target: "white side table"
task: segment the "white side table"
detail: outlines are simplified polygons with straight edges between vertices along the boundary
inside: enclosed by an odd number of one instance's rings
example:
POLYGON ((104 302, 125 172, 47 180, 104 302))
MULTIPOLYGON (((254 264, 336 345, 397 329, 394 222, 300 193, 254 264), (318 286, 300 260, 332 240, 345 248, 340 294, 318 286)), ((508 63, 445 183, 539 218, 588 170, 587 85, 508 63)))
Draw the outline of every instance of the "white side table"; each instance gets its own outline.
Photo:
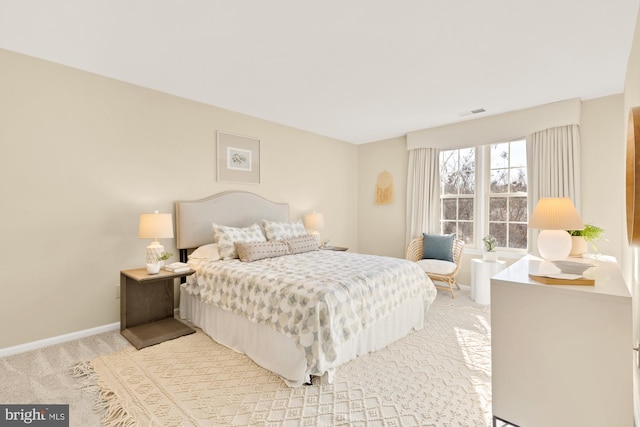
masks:
POLYGON ((491 277, 506 268, 506 261, 501 260, 493 261, 486 261, 482 259, 471 259, 471 297, 477 304, 489 305, 490 301, 491 277))

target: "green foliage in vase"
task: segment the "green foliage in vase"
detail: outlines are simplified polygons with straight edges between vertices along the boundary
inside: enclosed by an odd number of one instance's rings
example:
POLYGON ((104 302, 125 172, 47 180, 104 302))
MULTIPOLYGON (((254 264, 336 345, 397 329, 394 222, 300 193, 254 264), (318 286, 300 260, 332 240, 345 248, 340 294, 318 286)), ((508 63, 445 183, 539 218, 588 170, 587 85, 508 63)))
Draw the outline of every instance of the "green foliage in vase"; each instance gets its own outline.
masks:
POLYGON ((171 256, 172 258, 173 254, 168 252, 163 252, 157 257, 157 261, 159 261, 168 260, 171 256))
POLYGON ((495 237, 491 235, 487 235, 482 239, 484 243, 486 251, 491 252, 496 248, 498 242, 496 238, 495 237))
POLYGON ((566 230, 572 236, 578 236, 583 238, 586 242, 590 243, 594 250, 597 252, 597 248, 594 242, 604 237, 604 230, 597 226, 590 224, 585 224, 585 228, 582 230, 566 230))
POLYGON ((598 240, 603 237, 605 231, 601 228, 590 224, 585 224, 585 228, 582 230, 566 230, 572 236, 580 236, 584 238, 588 242, 592 242, 598 240))

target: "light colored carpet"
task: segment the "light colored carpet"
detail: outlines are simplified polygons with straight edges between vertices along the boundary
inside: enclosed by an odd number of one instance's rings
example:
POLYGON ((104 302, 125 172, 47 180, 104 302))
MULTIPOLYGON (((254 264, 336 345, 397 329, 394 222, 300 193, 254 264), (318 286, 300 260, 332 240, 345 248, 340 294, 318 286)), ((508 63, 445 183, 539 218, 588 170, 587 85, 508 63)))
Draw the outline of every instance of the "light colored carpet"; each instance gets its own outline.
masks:
MULTIPOLYGON (((490 383, 490 332, 488 308, 474 304, 465 292, 460 292, 455 300, 440 292, 426 316, 425 328, 377 352, 356 359, 339 368, 334 384, 289 388, 278 378, 243 356, 218 345, 202 332, 138 351, 126 345, 124 350, 105 357, 94 358, 91 364, 99 375, 103 392, 112 410, 105 415, 108 420, 123 419, 124 414, 112 409, 125 407, 141 425, 264 426, 474 426, 491 425, 490 383)), ((94 394, 77 390, 67 393, 71 379, 57 376, 49 383, 61 382, 59 393, 39 391, 39 379, 31 378, 31 393, 39 399, 26 401, 3 398, 13 390, 2 385, 0 399, 4 403, 70 403, 71 425, 99 425, 86 411, 98 388, 95 376, 84 377, 85 385, 93 386, 94 394)), ((57 370, 50 362, 37 358, 33 362, 42 373, 57 370)), ((16 372, 15 362, 0 360, 0 368, 16 372)), ((73 357, 69 355, 56 361, 70 367, 73 357)))
POLYGON ((0 404, 69 404, 70 427, 101 426, 101 417, 93 408, 94 403, 87 394, 78 388, 77 382, 70 374, 70 367, 79 362, 131 347, 128 341, 117 331, 112 331, 69 342, 6 357, 0 358, 0 404))

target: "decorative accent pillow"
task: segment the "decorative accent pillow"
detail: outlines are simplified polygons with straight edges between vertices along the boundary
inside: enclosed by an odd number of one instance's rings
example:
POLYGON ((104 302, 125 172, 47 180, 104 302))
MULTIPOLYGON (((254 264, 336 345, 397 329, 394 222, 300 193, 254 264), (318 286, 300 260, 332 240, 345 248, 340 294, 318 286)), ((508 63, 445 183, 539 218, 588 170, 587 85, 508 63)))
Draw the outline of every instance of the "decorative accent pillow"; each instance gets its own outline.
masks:
POLYGON ((208 244, 200 247, 193 251, 188 257, 190 259, 205 259, 213 261, 221 260, 219 249, 217 244, 208 244))
POLYGON ((260 226, 256 222, 247 228, 239 228, 219 225, 214 223, 213 225, 214 237, 214 242, 218 244, 220 255, 223 259, 233 259, 238 257, 234 244, 236 242, 254 242, 267 241, 260 226))
POLYGON ((306 234, 306 235, 286 240, 286 243, 288 246, 291 254, 297 254, 306 252, 319 250, 319 246, 318 239, 312 235, 306 234))
POLYGON ((286 240, 306 235, 307 234, 302 221, 300 220, 293 222, 275 222, 263 219, 262 224, 267 240, 286 240))
POLYGON ((443 235, 435 235, 423 233, 424 244, 423 259, 435 259, 453 262, 453 243, 455 238, 455 234, 443 235))
POLYGON ((235 242, 235 248, 242 262, 251 262, 267 258, 277 257, 287 255, 289 254, 289 246, 283 241, 266 241, 264 242, 235 242))

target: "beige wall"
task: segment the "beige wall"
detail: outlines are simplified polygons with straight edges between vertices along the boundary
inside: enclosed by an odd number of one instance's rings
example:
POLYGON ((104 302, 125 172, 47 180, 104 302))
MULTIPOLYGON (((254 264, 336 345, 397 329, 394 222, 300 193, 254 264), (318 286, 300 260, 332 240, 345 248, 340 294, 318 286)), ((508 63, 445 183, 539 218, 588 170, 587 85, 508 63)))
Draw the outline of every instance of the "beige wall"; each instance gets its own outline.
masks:
MULTIPOLYGON (((0 145, 0 195, 2 200, 0 266, 3 273, 0 348, 7 347, 104 325, 119 321, 119 300, 115 299, 120 270, 143 266, 146 241, 137 238, 138 214, 151 211, 173 212, 173 201, 195 199, 230 189, 251 191, 278 202, 289 202, 292 220, 311 210, 323 211, 327 222, 322 235, 334 243, 357 249, 357 146, 190 101, 0 49, 0 145), (218 129, 261 139, 262 184, 256 185, 228 184, 216 182, 215 136, 218 129)), ((173 240, 164 240, 165 249, 176 253, 173 240)))
POLYGON ((364 253, 398 257, 403 257, 405 248, 405 213, 406 197, 407 157, 406 141, 405 136, 369 144, 358 145, 358 247, 360 252, 364 253), (376 184, 378 176, 383 171, 389 172, 393 178, 393 200, 391 204, 376 205, 376 184))
POLYGON ((582 218, 584 222, 596 224, 605 230, 605 238, 597 243, 598 250, 602 253, 615 256, 618 261, 623 262, 623 241, 626 235, 626 228, 624 223, 625 201, 624 171, 625 165, 625 141, 623 103, 623 94, 588 100, 582 102, 582 115, 580 128, 581 142, 581 178, 582 200, 582 218))

